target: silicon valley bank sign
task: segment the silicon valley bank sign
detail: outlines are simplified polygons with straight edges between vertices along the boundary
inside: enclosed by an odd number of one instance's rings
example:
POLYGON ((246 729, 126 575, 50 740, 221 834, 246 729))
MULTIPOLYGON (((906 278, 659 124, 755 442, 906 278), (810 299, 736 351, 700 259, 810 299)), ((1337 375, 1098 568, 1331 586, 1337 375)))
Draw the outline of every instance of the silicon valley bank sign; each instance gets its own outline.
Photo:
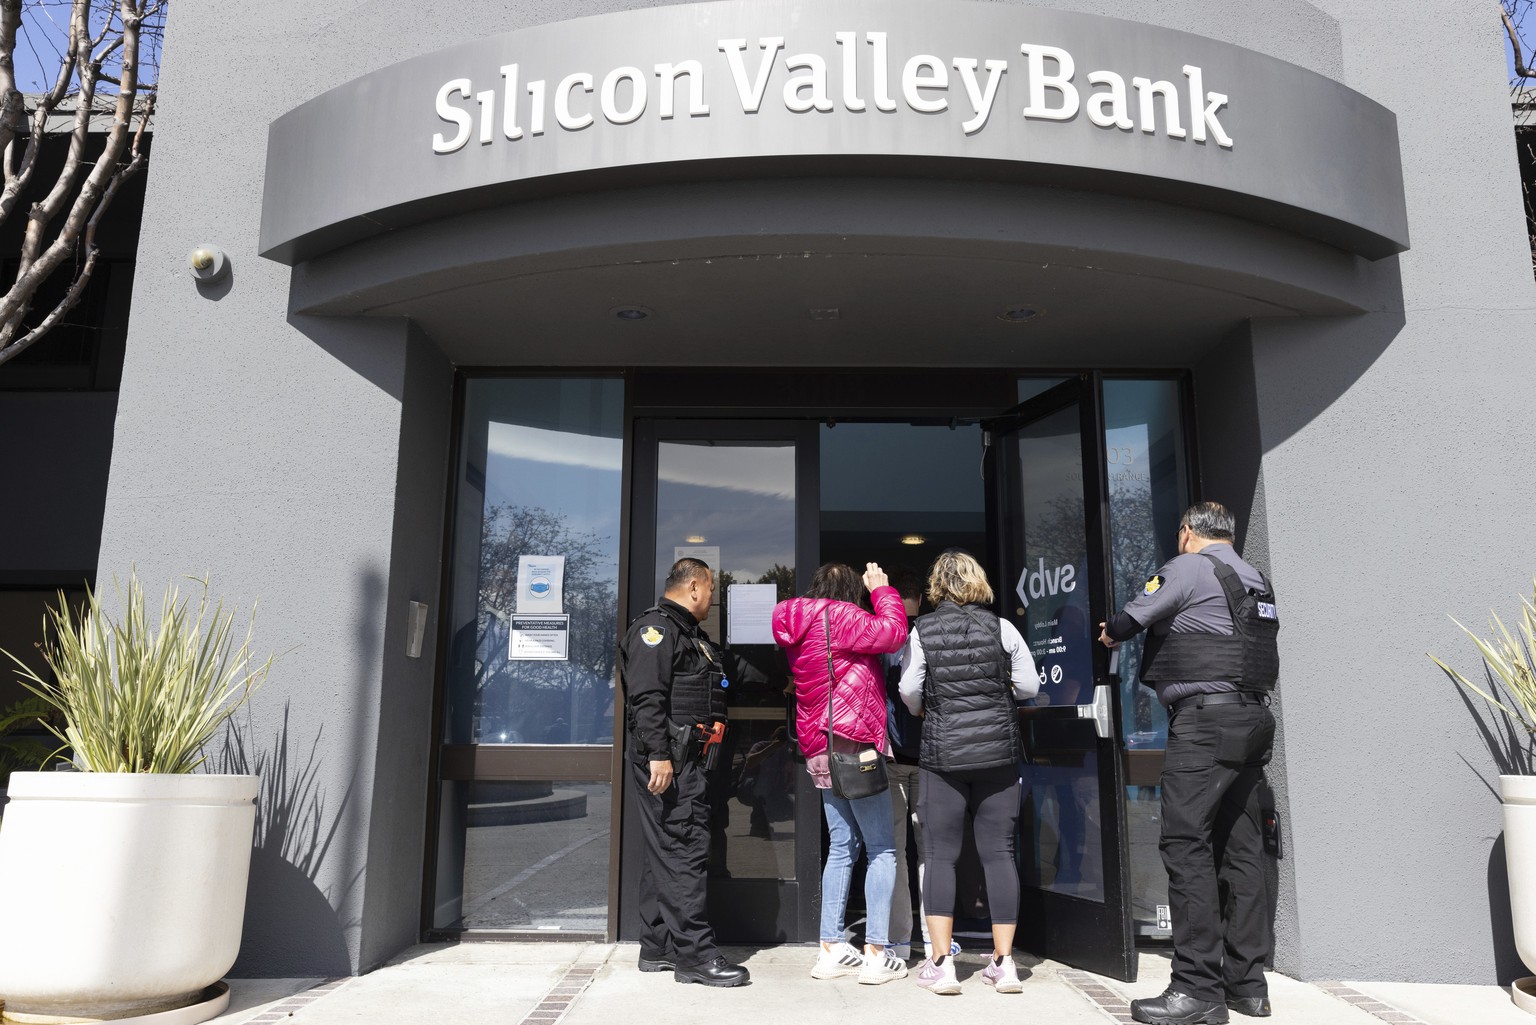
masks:
POLYGON ((294 264, 382 233, 536 197, 670 183, 794 176, 939 177, 1013 182, 1176 202, 1279 226, 1374 259, 1406 248, 1407 230, 1395 117, 1377 103, 1314 72, 1214 39, 1113 18, 970 0, 724 0, 616 12, 481 38, 372 72, 316 97, 275 120, 269 133, 261 238, 262 254, 294 264))
MULTIPOLYGON (((497 87, 480 89, 471 78, 451 78, 436 91, 436 113, 454 129, 432 135, 434 153, 457 153, 474 138, 483 145, 526 137, 545 135, 550 121, 566 132, 581 132, 596 123, 594 108, 609 125, 637 123, 651 106, 654 74, 657 119, 710 117, 711 105, 704 100, 707 74, 727 75, 739 104, 732 113, 758 114, 777 77, 784 79, 776 98, 794 115, 909 111, 930 116, 951 110, 952 68, 966 104, 959 130, 967 136, 982 130, 991 117, 1009 60, 917 54, 906 59, 899 74, 893 76, 887 31, 863 32, 868 57, 862 55, 859 31, 834 32, 837 57, 813 51, 780 56, 786 45, 785 36, 760 37, 754 48, 742 37, 717 41, 720 59, 708 65, 697 59, 656 63, 649 74, 633 64, 613 68, 600 78, 585 70, 565 74, 552 89, 544 78, 519 86, 522 69, 517 61, 500 67, 497 87)), ((1093 90, 1085 101, 1076 79, 1077 61, 1065 48, 1024 42, 1018 48, 1025 62, 1028 98, 1021 117, 1048 122, 1071 122, 1082 112, 1094 126, 1204 142, 1209 138, 1222 148, 1234 147, 1218 116, 1229 96, 1205 89, 1203 69, 1190 63, 1181 65, 1190 128, 1186 131, 1180 85, 1170 80, 1103 70, 1090 71, 1083 79, 1093 90)))

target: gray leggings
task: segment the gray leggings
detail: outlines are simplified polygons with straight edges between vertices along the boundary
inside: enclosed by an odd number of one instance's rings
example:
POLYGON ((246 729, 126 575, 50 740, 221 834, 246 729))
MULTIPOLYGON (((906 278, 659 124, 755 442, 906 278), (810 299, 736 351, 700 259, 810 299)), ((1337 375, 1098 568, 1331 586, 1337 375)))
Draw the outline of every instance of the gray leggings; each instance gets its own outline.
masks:
POLYGON ((1021 788, 1017 766, 1008 766, 943 774, 924 767, 921 771, 919 811, 922 820, 925 867, 923 886, 924 903, 929 915, 953 917, 956 900, 956 865, 960 856, 967 811, 973 816, 975 843, 983 870, 991 919, 994 924, 1015 924, 1019 905, 1019 887, 1015 856, 1015 840, 1020 810, 1021 788))

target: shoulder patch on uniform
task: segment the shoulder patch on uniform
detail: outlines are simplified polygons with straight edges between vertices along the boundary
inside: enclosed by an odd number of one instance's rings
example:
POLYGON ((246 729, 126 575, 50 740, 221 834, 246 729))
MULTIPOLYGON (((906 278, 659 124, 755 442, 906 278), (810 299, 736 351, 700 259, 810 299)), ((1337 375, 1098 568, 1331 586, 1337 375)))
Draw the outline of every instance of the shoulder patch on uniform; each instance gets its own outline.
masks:
POLYGON ((1154 594, 1158 591, 1165 581, 1164 577, 1160 575, 1154 575, 1146 581, 1144 588, 1144 593, 1148 595, 1154 594))
POLYGON ((664 632, 658 627, 653 625, 645 628, 640 634, 640 638, 647 647, 654 647, 658 645, 664 637, 664 632))

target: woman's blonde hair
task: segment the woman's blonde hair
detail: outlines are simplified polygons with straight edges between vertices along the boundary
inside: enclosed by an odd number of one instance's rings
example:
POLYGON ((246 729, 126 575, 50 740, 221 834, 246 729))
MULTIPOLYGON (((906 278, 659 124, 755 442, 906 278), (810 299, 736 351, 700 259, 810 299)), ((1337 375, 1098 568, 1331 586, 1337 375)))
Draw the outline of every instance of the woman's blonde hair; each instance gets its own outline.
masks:
POLYGON ((971 555, 963 552, 945 552, 938 557, 931 568, 928 580, 928 600, 935 606, 946 599, 961 604, 991 604, 994 596, 983 568, 971 555))

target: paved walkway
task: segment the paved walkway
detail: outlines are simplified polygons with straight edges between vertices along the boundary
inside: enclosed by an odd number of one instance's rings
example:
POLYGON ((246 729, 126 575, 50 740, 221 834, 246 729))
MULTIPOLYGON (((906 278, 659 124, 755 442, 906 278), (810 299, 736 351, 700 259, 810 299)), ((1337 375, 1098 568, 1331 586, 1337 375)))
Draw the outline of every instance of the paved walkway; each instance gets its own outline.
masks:
MULTIPOLYGON (((937 1013, 951 1019, 962 1015, 967 1025, 1096 1025, 1129 1021, 1128 1000, 1160 993, 1168 980, 1168 959, 1155 954, 1142 954, 1138 983, 1126 984, 1023 955, 1018 956, 1024 993, 1002 996, 984 987, 979 976, 985 955, 967 952, 957 959, 964 992, 956 997, 938 997, 919 990, 911 978, 876 987, 859 986, 852 978, 821 982, 810 979, 811 946, 728 950, 752 969, 752 985, 725 990, 675 984, 669 974, 641 974, 634 969, 638 949, 634 944, 486 943, 414 946, 374 973, 349 979, 231 980, 232 1004, 216 1025, 429 1025, 488 1021, 513 1025, 625 1025, 629 1022, 737 1025, 771 1020, 780 1023, 843 1022, 898 1023, 937 1013)), ((1536 1018, 1517 1009, 1500 987, 1358 982, 1304 983, 1271 973, 1272 1025, 1536 1025, 1536 1018)), ((1256 1021, 1233 1013, 1233 1025, 1256 1021)))

